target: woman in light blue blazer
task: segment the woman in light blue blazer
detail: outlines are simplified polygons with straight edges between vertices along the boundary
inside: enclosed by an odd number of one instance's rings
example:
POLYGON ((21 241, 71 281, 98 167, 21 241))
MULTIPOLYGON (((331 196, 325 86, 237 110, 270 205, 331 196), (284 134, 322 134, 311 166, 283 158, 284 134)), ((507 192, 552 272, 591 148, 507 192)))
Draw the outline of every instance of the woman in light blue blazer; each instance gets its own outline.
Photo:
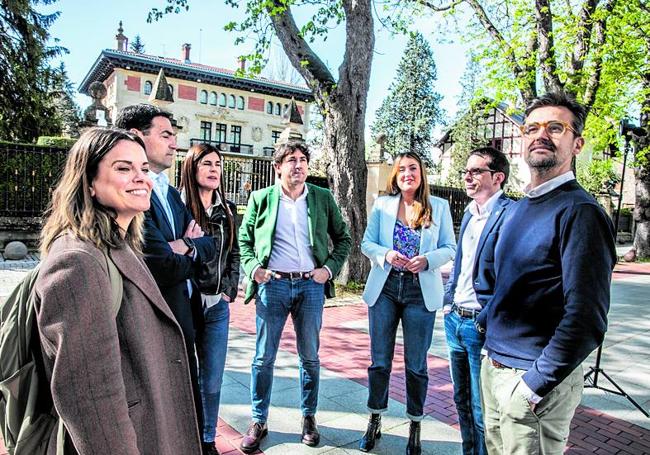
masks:
POLYGON ((364 301, 368 304, 372 365, 368 368, 369 384, 368 408, 371 414, 367 430, 360 443, 360 451, 370 451, 381 434, 381 413, 387 410, 389 384, 397 327, 401 320, 403 329, 407 400, 407 415, 411 421, 406 455, 421 454, 420 427, 428 384, 427 352, 431 343, 436 310, 442 307, 444 289, 439 267, 453 259, 456 247, 452 220, 448 202, 442 199, 430 196, 425 167, 417 154, 406 152, 397 156, 387 184, 387 196, 379 197, 374 204, 361 246, 362 252, 371 260, 372 266, 363 294, 364 301))

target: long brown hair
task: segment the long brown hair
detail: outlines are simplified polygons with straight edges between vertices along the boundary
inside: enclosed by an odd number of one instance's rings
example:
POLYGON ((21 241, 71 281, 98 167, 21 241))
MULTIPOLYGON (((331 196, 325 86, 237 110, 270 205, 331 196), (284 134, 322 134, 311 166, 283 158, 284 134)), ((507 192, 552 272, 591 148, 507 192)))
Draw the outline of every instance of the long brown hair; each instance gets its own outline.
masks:
MULTIPOLYGON (((191 146, 182 164, 181 179, 179 189, 184 192, 187 206, 195 220, 201 227, 204 231, 209 232, 210 223, 205 209, 202 204, 199 192, 199 186, 196 177, 197 168, 200 161, 203 157, 210 153, 216 153, 219 157, 222 166, 221 177, 223 176, 223 166, 224 162, 221 152, 215 147, 209 144, 203 143, 191 146)), ((226 199, 221 178, 219 186, 216 190, 219 194, 226 213, 230 229, 229 248, 230 249, 234 240, 234 217, 229 208, 226 199)))
POLYGON ((400 163, 403 158, 410 158, 418 162, 420 169, 420 185, 416 191, 414 199, 413 214, 412 218, 408 220, 409 227, 416 229, 420 227, 428 228, 432 223, 432 207, 430 201, 430 193, 427 178, 426 168, 418 154, 411 152, 403 152, 395 157, 394 164, 387 183, 386 192, 391 195, 398 195, 401 191, 398 185, 398 178, 400 170, 400 163))
POLYGON ((54 240, 67 230, 80 239, 91 242, 99 248, 118 248, 125 243, 140 253, 143 239, 143 226, 144 216, 141 212, 131 222, 123 240, 120 235, 119 228, 115 220, 117 214, 112 208, 101 205, 91 194, 90 187, 97 174, 99 164, 110 151, 122 140, 136 143, 145 149, 143 141, 137 136, 124 130, 113 128, 92 128, 84 133, 71 148, 60 180, 52 195, 51 202, 45 214, 47 219, 41 233, 40 246, 42 254, 47 254, 54 240))

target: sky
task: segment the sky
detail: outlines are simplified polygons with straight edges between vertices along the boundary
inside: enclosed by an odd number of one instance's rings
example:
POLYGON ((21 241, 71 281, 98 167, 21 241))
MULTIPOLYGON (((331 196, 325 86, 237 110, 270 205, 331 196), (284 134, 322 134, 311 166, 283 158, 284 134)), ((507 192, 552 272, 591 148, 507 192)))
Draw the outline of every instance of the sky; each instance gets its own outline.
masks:
MULTIPOLYGON (((190 10, 168 15, 159 21, 150 24, 146 21, 148 12, 154 7, 161 9, 167 4, 164 0, 115 0, 98 2, 83 0, 59 0, 52 5, 38 7, 42 13, 59 11, 60 15, 50 29, 51 36, 59 40, 58 44, 68 49, 69 53, 61 57, 66 66, 70 78, 75 87, 79 85, 103 49, 115 49, 115 37, 119 22, 123 22, 124 33, 131 41, 139 34, 145 46, 145 54, 180 58, 182 43, 191 43, 191 61, 224 68, 236 69, 238 56, 252 50, 252 39, 238 46, 234 44, 237 34, 223 31, 224 25, 230 21, 243 17, 243 11, 227 6, 223 0, 190 0, 190 10)), ((429 41, 433 50, 438 72, 437 90, 443 97, 441 104, 451 118, 456 112, 456 103, 461 90, 459 82, 465 68, 466 45, 452 43, 448 36, 443 40, 432 32, 441 25, 438 18, 419 18, 415 26, 429 41)), ((382 28, 380 22, 375 20, 376 40, 366 118, 366 136, 369 137, 369 127, 395 75, 407 41, 406 37, 392 35, 382 28)), ((344 25, 330 32, 326 42, 316 42, 312 46, 336 77, 344 52, 344 25)), ((85 95, 77 94, 76 99, 82 109, 90 105, 91 99, 85 95)), ((296 21, 300 27, 302 18, 296 10, 296 21)))

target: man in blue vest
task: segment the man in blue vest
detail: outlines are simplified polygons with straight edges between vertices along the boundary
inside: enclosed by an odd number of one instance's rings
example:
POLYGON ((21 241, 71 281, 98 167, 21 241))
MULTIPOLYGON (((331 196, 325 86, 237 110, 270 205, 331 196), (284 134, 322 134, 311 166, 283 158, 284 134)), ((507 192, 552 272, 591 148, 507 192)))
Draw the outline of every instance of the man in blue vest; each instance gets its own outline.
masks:
POLYGON ((506 197, 503 190, 509 175, 509 162, 503 153, 492 147, 474 149, 470 154, 465 168, 461 172, 467 195, 474 200, 466 208, 462 222, 453 271, 445 297, 443 310, 454 392, 454 399, 458 414, 464 455, 482 455, 486 453, 480 391, 480 359, 485 337, 474 325, 475 319, 487 302, 494 287, 494 247, 506 208, 513 201, 506 197))

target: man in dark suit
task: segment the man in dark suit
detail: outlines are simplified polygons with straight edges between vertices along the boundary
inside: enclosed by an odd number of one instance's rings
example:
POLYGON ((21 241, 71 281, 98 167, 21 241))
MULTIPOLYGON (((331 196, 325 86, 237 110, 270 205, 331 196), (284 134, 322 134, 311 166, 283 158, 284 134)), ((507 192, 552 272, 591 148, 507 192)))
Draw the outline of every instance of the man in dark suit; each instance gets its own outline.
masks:
POLYGON ((502 193, 509 174, 509 164, 505 154, 491 147, 474 149, 470 154, 465 169, 461 171, 467 194, 473 200, 467 207, 462 221, 453 272, 444 300, 445 327, 455 399, 461 432, 463 455, 482 455, 486 453, 480 391, 480 374, 481 352, 485 339, 484 333, 479 332, 474 324, 476 317, 487 302, 494 288, 494 247, 506 207, 513 202, 502 193))
POLYGON ((199 428, 202 428, 202 411, 200 398, 195 350, 195 320, 192 316, 200 317, 200 311, 196 311, 200 305, 199 299, 191 299, 200 295, 193 283, 193 279, 201 264, 215 255, 216 247, 211 236, 204 236, 200 227, 194 220, 181 199, 179 192, 169 184, 169 180, 165 172, 172 164, 175 157, 176 145, 176 135, 172 122, 171 114, 151 105, 139 104, 126 107, 119 112, 115 126, 131 131, 141 137, 144 141, 150 170, 149 174, 154 182, 154 189, 151 196, 151 206, 145 217, 145 231, 144 248, 145 260, 160 289, 163 296, 172 311, 183 331, 189 362, 199 428))

